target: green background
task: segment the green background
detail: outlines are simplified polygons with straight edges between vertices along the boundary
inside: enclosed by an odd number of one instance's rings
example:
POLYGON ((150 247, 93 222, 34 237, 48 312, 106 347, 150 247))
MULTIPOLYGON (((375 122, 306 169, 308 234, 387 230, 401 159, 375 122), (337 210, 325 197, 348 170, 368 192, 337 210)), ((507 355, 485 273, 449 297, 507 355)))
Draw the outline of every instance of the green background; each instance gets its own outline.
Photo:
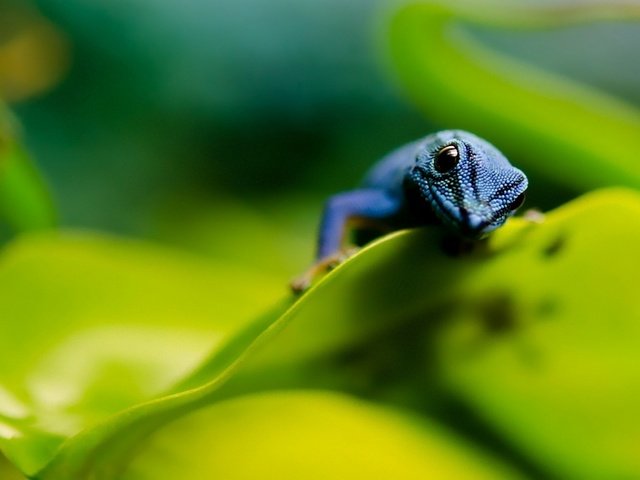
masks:
POLYGON ((638 44, 640 4, 557 2, 366 2, 255 0, 101 2, 4 0, 0 10, 0 353, 0 478, 74 479, 261 478, 634 478, 639 476, 640 387, 638 278, 640 229, 640 133, 638 44), (286 284, 311 263, 317 221, 326 196, 352 187, 375 160, 397 146, 441 128, 466 128, 492 141, 531 178, 526 207, 545 211, 542 222, 512 219, 481 248, 460 257, 445 255, 437 228, 395 233, 369 246, 296 298, 286 284))

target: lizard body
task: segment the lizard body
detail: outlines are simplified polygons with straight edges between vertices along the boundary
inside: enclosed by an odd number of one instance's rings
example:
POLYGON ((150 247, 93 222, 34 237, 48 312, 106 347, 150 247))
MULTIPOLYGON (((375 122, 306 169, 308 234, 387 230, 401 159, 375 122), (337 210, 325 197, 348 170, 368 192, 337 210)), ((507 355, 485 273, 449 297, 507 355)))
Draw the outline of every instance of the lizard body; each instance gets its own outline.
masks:
MULTIPOLYGON (((432 134, 403 146, 384 157, 368 172, 360 188, 330 197, 325 206, 319 230, 316 268, 328 265, 341 257, 343 239, 348 221, 355 218, 380 221, 392 229, 434 224, 440 224, 460 237, 472 240, 480 239, 503 224, 523 203, 528 181, 524 173, 510 164, 504 155, 486 141, 470 133, 459 130, 447 130, 432 134)), ((294 290, 306 289, 311 277, 307 275, 293 283, 294 290)))

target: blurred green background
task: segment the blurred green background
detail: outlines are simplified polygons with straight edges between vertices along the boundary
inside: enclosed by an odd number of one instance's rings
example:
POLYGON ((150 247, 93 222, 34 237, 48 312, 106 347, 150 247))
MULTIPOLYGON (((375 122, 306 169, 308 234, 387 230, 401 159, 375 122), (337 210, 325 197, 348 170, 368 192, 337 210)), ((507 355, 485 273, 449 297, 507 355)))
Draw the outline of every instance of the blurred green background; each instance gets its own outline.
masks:
MULTIPOLYGON (((566 21, 580 1, 502 1, 513 10, 484 9, 484 2, 415 3, 404 11, 393 0, 198 0, 176 1, 0 0, 0 96, 14 117, 0 113, 0 159, 17 132, 52 192, 61 230, 18 234, 0 225, 0 409, 0 449, 0 480, 22 479, 13 465, 41 480, 67 479, 69 471, 127 479, 196 478, 209 470, 228 478, 301 478, 312 468, 319 479, 341 474, 353 478, 402 470, 402 478, 421 478, 441 471, 441 478, 630 478, 618 475, 640 472, 637 455, 640 387, 637 285, 640 202, 633 190, 584 193, 602 186, 640 186, 639 150, 640 4, 609 17, 606 2, 597 23, 566 21), (527 207, 553 211, 539 227, 514 219, 490 241, 489 254, 460 260, 442 255, 438 235, 430 230, 395 236, 358 255, 298 301, 289 295, 287 281, 311 263, 319 214, 327 195, 354 187, 371 163, 392 149, 440 128, 470 128, 491 140, 531 177, 527 207), (495 87, 476 65, 507 76, 521 91, 495 87), (469 65, 456 57, 431 57, 451 45, 469 53, 469 65), (237 452, 263 441, 254 466, 237 452), (121 477, 112 472, 130 460, 128 450, 139 452, 121 477), (560 8, 523 16, 532 6, 560 8)), ((0 174, 0 206, 12 210, 6 201, 0 174)))
MULTIPOLYGON (((2 31, 8 49, 13 35, 29 35, 29 22, 41 22, 44 15, 64 43, 59 51, 40 53, 52 43, 34 41, 33 62, 46 54, 52 70, 60 69, 45 90, 22 94, 11 104, 23 126, 26 142, 53 189, 63 224, 184 242, 183 223, 232 202, 271 222, 281 208, 304 212, 305 223, 291 222, 283 227, 309 241, 322 200, 330 193, 352 187, 374 160, 400 144, 445 126, 422 116, 399 89, 381 47, 384 13, 393 2, 377 1, 287 0, 192 0, 186 3, 155 0, 141 0, 131 4, 72 0, 29 3, 4 0, 3 9, 19 18, 2 31)), ((640 67, 635 59, 640 27, 617 22, 534 32, 509 32, 471 28, 484 42, 514 56, 637 102, 640 67)), ((530 200, 529 206, 553 207, 572 193, 546 189, 530 200)), ((4 76, 12 76, 11 58, 5 54, 4 76)), ((208 221, 218 223, 212 213, 208 221)))

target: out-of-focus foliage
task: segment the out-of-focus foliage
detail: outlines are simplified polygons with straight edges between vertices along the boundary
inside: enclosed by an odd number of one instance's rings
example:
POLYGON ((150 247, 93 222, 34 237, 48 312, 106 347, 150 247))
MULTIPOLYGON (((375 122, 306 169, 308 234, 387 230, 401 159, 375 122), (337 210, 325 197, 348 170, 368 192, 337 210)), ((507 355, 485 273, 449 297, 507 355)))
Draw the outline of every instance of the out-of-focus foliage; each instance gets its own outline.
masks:
POLYGON ((33 8, 22 2, 5 2, 0 3, 0 97, 8 101, 18 101, 48 90, 62 78, 69 65, 69 47, 60 31, 33 8))
MULTIPOLYGON (((38 6, 72 42, 73 63, 63 83, 47 97, 14 105, 24 126, 28 144, 55 189, 64 224, 88 226, 148 235, 156 219, 179 206, 186 210, 200 206, 200 199, 241 196, 252 208, 274 197, 281 199, 290 192, 316 195, 315 208, 328 193, 352 187, 374 160, 400 144, 445 126, 458 126, 467 119, 467 108, 455 109, 461 116, 447 125, 419 115, 397 92, 372 40, 386 31, 388 0, 369 1, 307 0, 292 5, 289 0, 193 0, 187 5, 166 0, 143 0, 130 5, 69 0, 40 0, 38 6)), ((499 29, 470 30, 475 39, 491 38, 491 46, 531 63, 541 63, 561 73, 632 98, 640 73, 633 59, 640 29, 634 24, 604 24, 544 31, 499 29)), ((546 178, 544 190, 534 181, 530 197, 533 205, 550 208, 567 199, 574 192, 547 188, 552 181, 546 178)), ((529 149, 508 148, 515 163, 529 149)))
POLYGON ((1 440, 7 454, 27 472, 33 472, 50 458, 62 439, 99 420, 122 409, 153 397, 194 368, 232 332, 242 329, 244 323, 268 306, 283 288, 269 276, 227 265, 204 262, 186 255, 142 244, 90 235, 48 234, 24 239, 4 248, 0 266, 0 317, 12 320, 2 323, 0 367, 8 438, 1 440))
POLYGON ((390 478, 639 478, 638 450, 640 425, 639 310, 635 289, 639 259, 640 198, 634 190, 606 189, 563 204, 578 191, 610 184, 638 185, 640 163, 634 154, 640 134, 638 109, 622 98, 637 99, 638 64, 628 64, 640 35, 632 24, 608 24, 598 34, 586 20, 636 17, 639 6, 541 6, 537 3, 412 2, 400 7, 383 2, 255 0, 101 2, 41 0, 36 7, 17 0, 1 2, 0 28, 0 89, 26 127, 19 137, 15 119, 3 108, 0 118, 0 225, 14 238, 0 250, 0 445, 0 479, 21 478, 17 470, 39 480, 212 478, 390 478), (286 280, 307 265, 323 197, 330 192, 351 187, 373 160, 401 143, 442 127, 467 127, 488 137, 531 176, 531 204, 554 208, 541 224, 514 219, 474 251, 457 256, 443 251, 443 235, 436 229, 397 233, 375 243, 325 277, 300 299, 287 295, 286 280), (29 232, 54 225, 53 205, 25 150, 34 152, 56 191, 63 224, 137 233, 147 240, 76 230, 29 232), (372 42, 376 10, 393 74, 385 77, 372 42), (398 75, 427 120, 403 102, 388 80, 398 75), (584 47, 587 41, 616 46, 617 57, 584 47), (578 47, 597 69, 584 71, 573 61, 578 47), (600 91, 605 85, 621 98, 600 91))
POLYGON ((24 102, 14 106, 26 127, 29 144, 38 157, 48 159, 43 167, 56 189, 64 222, 147 235, 154 220, 176 204, 197 208, 201 198, 239 195, 253 205, 288 192, 305 193, 311 191, 320 197, 336 188, 346 188, 356 182, 373 159, 400 143, 419 136, 432 127, 395 93, 377 62, 377 52, 372 46, 375 1, 307 0, 293 4, 288 0, 214 0, 192 0, 187 5, 165 0, 142 0, 133 5, 79 1, 42 0, 38 2, 43 12, 58 25, 73 42, 73 63, 66 79, 54 93, 37 102, 24 102))
POLYGON ((640 458, 637 454, 640 441, 640 374, 637 349, 640 342, 640 307, 635 294, 634 271, 640 263, 640 254, 634 246, 640 243, 640 198, 637 193, 605 191, 589 196, 550 215, 544 227, 511 247, 517 259, 506 256, 486 265, 473 276, 466 276, 460 283, 465 295, 484 304, 481 308, 456 307, 443 324, 442 334, 433 344, 437 351, 437 361, 443 368, 442 379, 447 389, 489 423, 515 447, 559 478, 632 478, 640 476, 640 458), (596 232, 595 224, 605 226, 596 232))
POLYGON ((14 231, 22 231, 49 228, 56 224, 56 214, 48 191, 39 173, 33 165, 24 148, 19 142, 15 123, 13 118, 2 103, 0 97, 0 221, 7 227, 14 231))
POLYGON ((461 21, 496 28, 534 29, 614 18, 640 17, 640 5, 601 5, 564 7, 555 5, 543 6, 526 6, 509 3, 481 4, 427 2, 409 4, 398 12, 391 23, 390 36, 393 61, 413 98, 432 118, 476 132, 496 143, 508 153, 517 153, 519 161, 529 171, 540 174, 567 186, 580 189, 611 185, 640 186, 640 172, 636 153, 640 148, 640 110, 611 96, 559 76, 552 75, 487 49, 457 28, 461 21))
MULTIPOLYGON (((204 404, 239 393, 265 389, 328 386, 415 408, 442 422, 452 423, 442 409, 450 396, 483 418, 482 427, 512 446, 519 456, 500 451, 507 462, 526 457, 530 474, 541 471, 564 477, 632 476, 640 472, 636 456, 638 371, 635 363, 638 309, 633 286, 616 280, 631 277, 639 259, 633 247, 640 239, 640 198, 635 194, 611 191, 593 195, 550 214, 543 226, 514 221, 493 236, 487 250, 466 261, 437 254, 438 236, 429 231, 400 234, 372 246, 335 271, 290 308, 282 307, 246 326, 232 321, 234 312, 221 310, 220 297, 231 307, 242 293, 265 292, 263 280, 213 271, 203 276, 190 275, 188 298, 199 298, 204 288, 218 293, 212 307, 173 298, 161 289, 184 276, 175 263, 126 250, 119 254, 112 244, 96 239, 83 243, 40 238, 11 248, 3 264, 3 283, 33 285, 41 273, 42 252, 71 272, 81 268, 93 272, 95 286, 85 286, 87 293, 42 278, 39 298, 57 302, 62 313, 74 305, 74 298, 92 299, 90 307, 100 298, 110 298, 116 311, 89 315, 86 306, 69 318, 66 330, 46 331, 33 312, 17 324, 3 326, 4 352, 21 345, 22 357, 9 368, 15 374, 5 382, 4 429, 16 432, 3 440, 4 451, 27 472, 33 472, 50 460, 54 462, 37 478, 83 478, 91 472, 111 478, 130 457, 130 450, 153 429, 204 404), (101 248, 110 250, 111 265, 96 268, 101 248), (131 270, 114 291, 109 276, 131 270), (221 311, 218 322, 197 313, 221 311), (140 277, 141 273, 164 279, 160 285, 140 277), (82 430, 59 450, 54 452, 62 439, 82 430), (55 350, 41 349, 56 333, 55 350), (620 248, 602 252, 599 246, 613 242, 620 248), (126 269, 117 260, 119 256, 132 265, 126 269), (614 330, 608 315, 618 319, 614 330), (144 293, 140 284, 158 294, 144 293)), ((54 264, 46 268, 53 279, 61 276, 54 264)), ((45 301, 38 308, 55 312, 45 301)), ((203 424, 202 435, 209 435, 208 425, 203 424)), ((464 413, 455 420, 464 424, 464 413)))
POLYGON ((324 392, 276 392, 245 397, 219 403, 181 419, 155 435, 153 439, 128 467, 123 479, 138 480, 187 477, 194 480, 216 478, 234 479, 267 478, 309 479, 346 478, 380 479, 397 478, 417 480, 427 478, 484 479, 521 478, 512 471, 473 450, 460 439, 431 422, 408 416, 341 395, 324 392))
POLYGON ((0 477, 4 480, 26 480, 26 479, 15 466, 10 463, 3 455, 0 455, 0 477))

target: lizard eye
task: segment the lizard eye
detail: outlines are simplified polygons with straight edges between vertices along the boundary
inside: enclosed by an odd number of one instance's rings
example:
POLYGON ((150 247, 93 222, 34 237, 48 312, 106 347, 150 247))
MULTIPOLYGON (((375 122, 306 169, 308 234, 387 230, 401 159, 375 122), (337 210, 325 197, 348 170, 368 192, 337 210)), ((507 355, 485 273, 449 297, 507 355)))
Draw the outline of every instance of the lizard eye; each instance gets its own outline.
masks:
POLYGON ((511 212, 516 210, 523 205, 524 202, 526 197, 525 192, 524 192, 517 196, 515 200, 511 203, 510 208, 511 212))
POLYGON ((456 147, 452 145, 450 145, 441 149, 436 153, 434 161, 434 166, 436 170, 440 173, 445 173, 451 170, 458 164, 459 158, 459 153, 456 147))

